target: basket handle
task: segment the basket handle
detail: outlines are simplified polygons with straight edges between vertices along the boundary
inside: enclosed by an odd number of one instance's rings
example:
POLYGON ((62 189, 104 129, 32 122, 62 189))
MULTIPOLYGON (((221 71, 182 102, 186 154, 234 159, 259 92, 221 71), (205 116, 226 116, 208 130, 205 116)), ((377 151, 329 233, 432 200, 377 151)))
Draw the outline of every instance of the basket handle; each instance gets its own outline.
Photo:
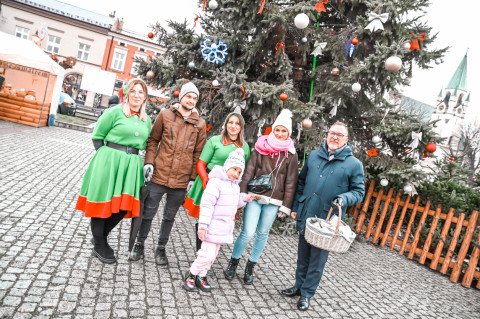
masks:
MULTIPOLYGON (((335 231, 335 237, 336 235, 337 237, 340 224, 342 213, 342 206, 338 205, 337 204, 339 212, 337 224, 335 231)), ((327 222, 330 218, 331 214, 333 210, 333 207, 331 207, 327 216, 326 220, 327 222)))

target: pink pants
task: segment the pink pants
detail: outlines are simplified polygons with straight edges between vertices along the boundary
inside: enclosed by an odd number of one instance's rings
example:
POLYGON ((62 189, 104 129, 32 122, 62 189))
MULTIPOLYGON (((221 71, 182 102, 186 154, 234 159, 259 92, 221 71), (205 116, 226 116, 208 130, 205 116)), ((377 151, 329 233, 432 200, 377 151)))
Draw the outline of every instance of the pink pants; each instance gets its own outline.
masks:
POLYGON ((221 244, 214 243, 203 241, 200 249, 197 253, 197 257, 193 263, 190 268, 190 273, 193 275, 198 275, 202 277, 206 276, 208 271, 215 260, 219 250, 221 244))

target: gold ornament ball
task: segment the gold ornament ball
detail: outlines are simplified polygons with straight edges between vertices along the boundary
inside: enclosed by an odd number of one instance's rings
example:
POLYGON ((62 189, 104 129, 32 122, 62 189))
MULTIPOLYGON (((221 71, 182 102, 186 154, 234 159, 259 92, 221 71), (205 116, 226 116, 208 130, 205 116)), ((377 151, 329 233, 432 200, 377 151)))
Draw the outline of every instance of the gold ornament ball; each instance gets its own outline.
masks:
POLYGON ((396 72, 400 70, 402 66, 402 60, 397 56, 391 56, 386 60, 385 65, 386 70, 393 72, 396 72))
POLYGON ((310 118, 305 118, 302 122, 302 126, 303 128, 307 128, 307 129, 312 127, 312 120, 308 119, 310 118))
POLYGON ((154 78, 155 74, 154 72, 150 70, 150 72, 149 70, 146 74, 147 79, 151 79, 154 78))
POLYGON ((334 75, 338 75, 340 71, 339 68, 335 67, 331 70, 331 74, 334 75))

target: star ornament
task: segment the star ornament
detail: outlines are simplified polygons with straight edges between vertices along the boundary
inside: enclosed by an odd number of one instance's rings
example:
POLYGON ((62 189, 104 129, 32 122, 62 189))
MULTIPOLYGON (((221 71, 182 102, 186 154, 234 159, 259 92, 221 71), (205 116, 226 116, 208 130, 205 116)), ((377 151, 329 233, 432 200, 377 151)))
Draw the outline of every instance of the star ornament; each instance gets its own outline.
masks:
POLYGON ((312 52, 311 54, 315 56, 321 55, 323 54, 322 51, 326 46, 327 44, 327 42, 323 42, 315 41, 314 48, 316 48, 312 52))

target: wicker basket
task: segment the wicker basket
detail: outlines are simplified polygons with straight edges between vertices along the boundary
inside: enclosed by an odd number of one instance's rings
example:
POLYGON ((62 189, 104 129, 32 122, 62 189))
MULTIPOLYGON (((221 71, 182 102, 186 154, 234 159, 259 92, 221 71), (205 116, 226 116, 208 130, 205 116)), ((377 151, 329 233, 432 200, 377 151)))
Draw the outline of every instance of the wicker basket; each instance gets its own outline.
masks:
MULTIPOLYGON (((313 226, 315 223, 319 223, 322 219, 315 217, 311 217, 306 219, 305 236, 305 240, 310 244, 318 248, 326 250, 333 252, 341 253, 345 253, 350 247, 351 243, 342 236, 339 235, 338 232, 340 225, 344 226, 346 225, 341 219, 342 214, 340 205, 339 208, 339 212, 338 221, 335 232, 334 236, 332 237, 327 236, 319 232, 317 228, 313 226)), ((331 207, 327 217, 325 221, 329 220, 334 207, 331 207)))

